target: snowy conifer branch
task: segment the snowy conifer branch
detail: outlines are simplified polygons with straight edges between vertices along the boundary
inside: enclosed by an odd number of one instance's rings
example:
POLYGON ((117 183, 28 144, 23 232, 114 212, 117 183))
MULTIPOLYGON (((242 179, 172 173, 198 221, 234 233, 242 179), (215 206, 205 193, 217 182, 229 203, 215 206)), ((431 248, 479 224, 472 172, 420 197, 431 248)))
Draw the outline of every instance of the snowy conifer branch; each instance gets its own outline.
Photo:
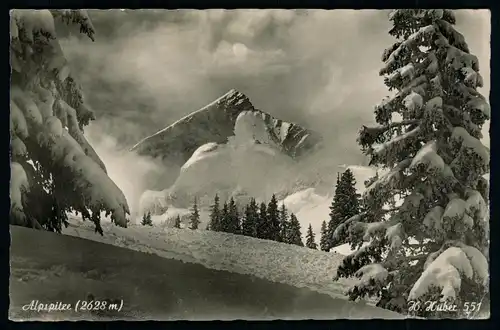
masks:
POLYGON ((366 147, 375 144, 373 143, 381 142, 380 139, 383 134, 391 129, 395 128, 414 124, 418 124, 420 121, 416 119, 410 120, 405 120, 398 122, 392 122, 386 125, 382 125, 373 127, 368 127, 364 125, 360 131, 359 136, 357 141, 362 147, 366 147))
POLYGON ((95 41, 94 37, 95 29, 86 10, 80 9, 76 10, 72 9, 58 9, 56 10, 52 10, 52 13, 55 18, 59 18, 67 24, 74 23, 80 25, 80 32, 85 34, 93 41, 95 41))
POLYGON ((399 161, 399 154, 404 150, 411 150, 415 145, 421 131, 421 127, 418 126, 403 134, 397 136, 388 141, 378 144, 372 145, 370 151, 369 149, 368 154, 372 156, 372 163, 378 162, 380 160, 384 159, 383 165, 391 166, 399 161))

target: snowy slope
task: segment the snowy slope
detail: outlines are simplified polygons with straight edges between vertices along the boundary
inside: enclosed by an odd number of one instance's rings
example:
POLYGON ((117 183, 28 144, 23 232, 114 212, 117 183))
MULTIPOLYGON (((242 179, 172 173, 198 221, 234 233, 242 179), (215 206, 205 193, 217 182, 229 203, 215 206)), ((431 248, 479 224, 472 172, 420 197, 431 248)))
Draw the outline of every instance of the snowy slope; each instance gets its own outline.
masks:
POLYGON ((332 277, 341 261, 342 257, 333 253, 328 253, 297 246, 231 234, 200 230, 177 229, 171 228, 164 230, 158 227, 148 227, 132 225, 125 229, 114 226, 108 222, 103 222, 102 226, 105 234, 101 236, 94 232, 94 226, 89 222, 85 222, 72 218, 70 227, 63 230, 64 234, 102 242, 140 251, 153 253, 166 258, 201 264, 209 268, 252 275, 272 281, 310 289, 336 297, 345 298, 343 293, 349 281, 345 281, 341 284, 333 282, 332 277))
POLYGON ((253 320, 274 319, 296 319, 383 318, 400 318, 404 316, 360 303, 355 303, 287 285, 268 281, 254 276, 233 273, 206 268, 201 265, 179 261, 68 236, 11 226, 12 243, 10 253, 11 265, 9 318, 16 321, 35 320, 55 321, 60 320, 104 320, 108 319, 137 320, 151 319, 158 320, 207 320, 220 319, 224 320, 241 319, 253 320), (22 306, 32 301, 73 303, 86 297, 90 292, 98 299, 123 299, 123 307, 120 312, 90 313, 69 311, 61 312, 36 312, 23 310, 22 306))
POLYGON ((265 126, 266 135, 275 142, 283 153, 293 157, 301 155, 318 145, 321 140, 319 135, 298 125, 282 121, 254 108, 247 96, 233 89, 208 105, 182 118, 160 131, 138 142, 132 149, 140 154, 166 159, 170 163, 175 163, 181 165, 190 158, 194 151, 201 146, 211 142, 219 144, 226 142, 228 138, 234 134, 236 120, 241 113, 248 112, 261 119, 265 126))

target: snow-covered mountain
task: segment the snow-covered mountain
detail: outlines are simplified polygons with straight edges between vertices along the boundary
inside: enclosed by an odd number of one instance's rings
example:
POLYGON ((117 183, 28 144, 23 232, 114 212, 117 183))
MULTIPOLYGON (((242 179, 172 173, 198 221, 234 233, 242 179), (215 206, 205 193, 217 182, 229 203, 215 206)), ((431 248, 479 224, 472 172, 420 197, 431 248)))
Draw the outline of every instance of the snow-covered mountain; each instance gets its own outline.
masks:
POLYGON ((163 159, 171 163, 182 166, 193 154, 198 148, 208 143, 222 144, 227 142, 227 138, 235 134, 237 120, 243 112, 247 120, 255 124, 246 134, 253 137, 260 143, 270 143, 285 154, 294 158, 303 155, 320 144, 321 138, 318 134, 295 124, 283 121, 273 117, 265 112, 255 109, 247 96, 233 89, 205 107, 182 118, 160 131, 144 139, 135 145, 132 150, 140 154, 163 159))

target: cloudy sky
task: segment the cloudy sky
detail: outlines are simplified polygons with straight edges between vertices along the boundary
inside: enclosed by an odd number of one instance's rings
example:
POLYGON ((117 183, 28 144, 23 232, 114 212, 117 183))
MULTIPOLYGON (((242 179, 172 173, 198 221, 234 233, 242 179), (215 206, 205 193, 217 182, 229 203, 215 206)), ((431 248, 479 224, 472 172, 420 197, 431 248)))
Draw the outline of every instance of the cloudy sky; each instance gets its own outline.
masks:
MULTIPOLYGON (((145 11, 90 11, 97 33, 95 43, 71 33, 61 43, 74 71, 83 85, 88 101, 96 112, 98 119, 90 129, 90 133, 104 132, 116 138, 122 145, 129 146, 191 112, 205 105, 234 87, 247 95, 256 107, 284 120, 296 122, 321 133, 326 137, 332 151, 346 163, 352 164, 362 161, 355 140, 360 125, 373 122, 373 107, 388 93, 378 72, 381 66, 381 52, 395 40, 387 33, 390 27, 387 11, 367 10, 298 11, 276 10, 212 10, 204 11, 182 10, 175 11, 149 10, 145 11)), ((488 96, 490 83, 490 15, 488 11, 469 11, 457 11, 457 30, 464 34, 472 52, 478 56, 485 83, 482 93, 488 96)))

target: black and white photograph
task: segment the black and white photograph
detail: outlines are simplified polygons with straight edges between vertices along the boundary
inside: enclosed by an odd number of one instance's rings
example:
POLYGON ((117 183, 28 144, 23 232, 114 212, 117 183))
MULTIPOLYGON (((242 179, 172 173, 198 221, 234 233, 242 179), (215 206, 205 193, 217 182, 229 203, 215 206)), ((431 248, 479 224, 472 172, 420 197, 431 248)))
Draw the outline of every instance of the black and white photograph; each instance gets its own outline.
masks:
POLYGON ((491 12, 485 9, 396 9, 392 10, 304 9, 14 9, 10 11, 10 240, 9 319, 13 321, 147 321, 399 319, 490 319, 490 50, 491 12))

